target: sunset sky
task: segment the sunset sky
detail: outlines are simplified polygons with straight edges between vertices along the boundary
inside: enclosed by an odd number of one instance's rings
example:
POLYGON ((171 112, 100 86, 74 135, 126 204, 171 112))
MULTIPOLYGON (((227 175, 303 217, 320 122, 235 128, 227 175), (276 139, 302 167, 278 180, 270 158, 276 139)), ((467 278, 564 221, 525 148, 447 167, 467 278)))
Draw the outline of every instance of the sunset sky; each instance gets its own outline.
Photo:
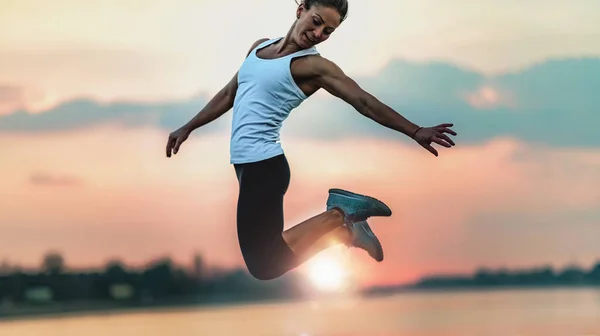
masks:
MULTIPOLYGON (((324 210, 328 188, 337 187, 375 196, 391 206, 394 216, 374 219, 370 223, 382 241, 386 260, 378 265, 362 251, 349 250, 358 277, 363 284, 405 282, 431 272, 469 272, 479 267, 525 267, 549 264, 562 267, 572 262, 588 267, 600 257, 600 175, 599 96, 600 78, 600 2, 592 0, 517 0, 351 1, 348 19, 319 50, 370 92, 414 122, 426 126, 447 122, 455 123, 457 145, 436 158, 409 140, 360 116, 346 104, 321 92, 302 104, 283 125, 281 140, 291 165, 292 181, 285 202, 286 228, 324 210)), ((210 264, 229 267, 242 265, 235 232, 236 178, 228 157, 231 113, 195 133, 176 156, 167 160, 164 151, 168 133, 187 121, 232 77, 255 39, 285 35, 294 18, 296 4, 291 0, 218 1, 214 0, 150 1, 130 0, 76 1, 4 0, 0 4, 0 261, 36 267, 47 250, 59 250, 73 267, 100 266, 112 257, 135 265, 166 254, 188 265, 194 253, 201 253, 210 264)))

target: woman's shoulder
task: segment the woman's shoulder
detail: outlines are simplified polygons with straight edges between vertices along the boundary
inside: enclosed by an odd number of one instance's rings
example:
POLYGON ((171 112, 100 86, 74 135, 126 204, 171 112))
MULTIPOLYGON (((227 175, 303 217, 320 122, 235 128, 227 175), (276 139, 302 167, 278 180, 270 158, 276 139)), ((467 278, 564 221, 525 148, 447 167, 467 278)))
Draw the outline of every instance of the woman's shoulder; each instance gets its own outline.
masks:
POLYGON ((260 38, 253 43, 248 51, 247 55, 249 55, 252 51, 253 50, 261 44, 265 42, 270 40, 270 38, 260 38))
POLYGON ((252 48, 252 49, 258 46, 264 42, 271 40, 271 38, 261 38, 257 40, 253 43, 252 48))

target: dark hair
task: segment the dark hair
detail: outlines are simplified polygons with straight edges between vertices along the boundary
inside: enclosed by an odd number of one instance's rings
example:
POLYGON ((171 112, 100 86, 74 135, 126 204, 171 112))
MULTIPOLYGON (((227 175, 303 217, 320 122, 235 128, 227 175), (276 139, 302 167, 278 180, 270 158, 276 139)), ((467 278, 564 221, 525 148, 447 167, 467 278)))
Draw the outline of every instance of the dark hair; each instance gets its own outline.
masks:
POLYGON ((305 7, 308 11, 312 5, 318 5, 326 7, 331 7, 337 10, 341 17, 341 23, 347 18, 348 8, 348 0, 302 0, 300 1, 296 0, 296 3, 300 4, 304 4, 305 7))

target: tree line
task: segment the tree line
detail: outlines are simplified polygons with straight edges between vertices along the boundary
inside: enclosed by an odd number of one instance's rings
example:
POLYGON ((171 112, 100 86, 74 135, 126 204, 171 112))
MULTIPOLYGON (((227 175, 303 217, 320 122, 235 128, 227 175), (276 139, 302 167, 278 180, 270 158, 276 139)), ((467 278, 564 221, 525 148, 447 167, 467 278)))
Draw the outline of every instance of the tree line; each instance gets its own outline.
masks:
POLYGON ((588 269, 575 265, 570 265, 561 270, 557 270, 550 266, 535 267, 528 269, 518 269, 512 270, 504 268, 497 269, 481 268, 470 275, 434 275, 424 277, 413 285, 414 287, 421 288, 444 288, 467 287, 513 287, 533 286, 537 287, 542 286, 600 286, 600 260, 597 263, 588 269))
MULTIPOLYGON (((44 256, 40 267, 32 271, 0 263, 0 317, 20 307, 57 307, 56 303, 63 304, 62 308, 86 309, 92 305, 97 305, 111 308, 118 307, 145 306, 171 304, 176 305, 187 304, 251 301, 266 299, 293 299, 307 296, 307 283, 294 271, 278 279, 270 281, 259 281, 250 276, 244 269, 220 270, 206 266, 201 256, 195 256, 191 267, 181 267, 168 258, 159 258, 142 267, 132 268, 117 260, 111 261, 99 269, 82 271, 68 269, 61 254, 52 252, 44 256)), ((412 284, 382 288, 365 289, 365 293, 383 293, 392 292, 399 288, 406 289, 433 289, 541 286, 600 286, 600 260, 588 270, 576 266, 570 266, 561 270, 556 270, 549 266, 518 270, 500 269, 494 270, 482 268, 469 275, 433 275, 424 277, 412 284)))
POLYGON ((303 285, 299 278, 292 273, 274 281, 264 282, 253 279, 244 269, 222 270, 207 267, 200 256, 195 256, 192 266, 186 268, 178 265, 168 258, 160 258, 152 261, 143 267, 135 268, 129 267, 117 260, 108 262, 104 268, 84 271, 70 270, 66 267, 63 257, 58 252, 45 255, 39 269, 27 270, 3 264, 0 268, 0 316, 3 308, 25 305, 35 305, 40 306, 58 303, 107 303, 126 306, 137 305, 172 304, 249 300, 272 298, 296 297, 303 294, 303 285))

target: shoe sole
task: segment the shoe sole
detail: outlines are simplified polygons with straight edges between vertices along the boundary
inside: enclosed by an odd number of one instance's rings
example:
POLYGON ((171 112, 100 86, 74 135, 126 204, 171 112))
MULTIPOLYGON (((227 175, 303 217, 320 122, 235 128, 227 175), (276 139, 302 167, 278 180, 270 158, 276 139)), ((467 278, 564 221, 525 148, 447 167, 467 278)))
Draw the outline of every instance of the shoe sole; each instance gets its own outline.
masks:
POLYGON ((374 258, 377 262, 382 262, 384 258, 384 255, 382 246, 378 239, 376 239, 376 242, 379 250, 383 252, 381 252, 381 257, 380 259, 374 258))
POLYGON ((384 257, 384 254, 382 246, 378 238, 376 236, 372 238, 375 241, 378 251, 381 251, 380 259, 379 259, 376 257, 371 256, 372 258, 378 262, 379 262, 383 261, 384 257))
POLYGON ((386 204, 379 200, 373 197, 348 191, 346 190, 335 188, 329 189, 329 194, 335 194, 343 196, 354 199, 360 199, 365 198, 375 203, 379 206, 384 209, 389 213, 384 216, 388 216, 388 217, 392 215, 392 210, 386 204))

